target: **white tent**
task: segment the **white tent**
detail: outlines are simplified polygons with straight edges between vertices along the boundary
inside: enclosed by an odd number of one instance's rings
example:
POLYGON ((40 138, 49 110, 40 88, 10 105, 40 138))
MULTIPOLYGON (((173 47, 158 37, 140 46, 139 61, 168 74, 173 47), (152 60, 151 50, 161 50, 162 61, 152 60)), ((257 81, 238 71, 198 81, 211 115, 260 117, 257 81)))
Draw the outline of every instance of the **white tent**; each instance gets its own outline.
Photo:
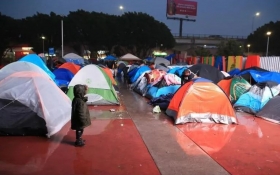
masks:
POLYGON ((169 66, 170 65, 170 61, 164 58, 160 57, 156 57, 154 60, 154 62, 157 66, 158 65, 162 63, 166 66, 169 66))
POLYGON ((114 88, 112 84, 112 82, 108 75, 105 73, 103 69, 96 65, 92 64, 91 64, 82 68, 74 77, 71 81, 68 86, 69 90, 68 90, 67 94, 70 99, 73 99, 74 97, 73 89, 75 85, 79 84, 83 84, 88 86, 88 91, 87 95, 88 99, 87 104, 92 105, 117 105, 119 104, 119 100, 114 88))
POLYGON ((71 101, 56 85, 49 77, 39 71, 23 71, 8 74, 5 70, 1 72, 0 78, 6 75, 5 79, 0 80, 0 111, 1 115, 0 120, 0 133, 4 133, 8 135, 30 135, 45 134, 49 137, 57 132, 70 120, 71 114, 71 101))
POLYGON ((63 56, 63 57, 67 62, 71 62, 75 63, 84 64, 84 58, 74 53, 69 53, 63 56))
POLYGON ((120 56, 120 60, 132 61, 135 60, 141 60, 141 59, 129 53, 125 55, 124 54, 121 58, 120 56))

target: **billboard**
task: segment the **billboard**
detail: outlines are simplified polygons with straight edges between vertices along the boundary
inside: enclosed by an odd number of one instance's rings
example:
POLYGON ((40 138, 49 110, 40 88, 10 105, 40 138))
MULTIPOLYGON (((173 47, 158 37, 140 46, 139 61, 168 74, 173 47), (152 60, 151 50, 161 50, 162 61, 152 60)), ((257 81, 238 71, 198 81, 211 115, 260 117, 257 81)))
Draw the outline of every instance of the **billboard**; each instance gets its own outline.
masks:
POLYGON ((197 3, 196 1, 182 0, 167 0, 167 6, 166 15, 168 19, 181 19, 191 21, 196 21, 197 11, 197 3))

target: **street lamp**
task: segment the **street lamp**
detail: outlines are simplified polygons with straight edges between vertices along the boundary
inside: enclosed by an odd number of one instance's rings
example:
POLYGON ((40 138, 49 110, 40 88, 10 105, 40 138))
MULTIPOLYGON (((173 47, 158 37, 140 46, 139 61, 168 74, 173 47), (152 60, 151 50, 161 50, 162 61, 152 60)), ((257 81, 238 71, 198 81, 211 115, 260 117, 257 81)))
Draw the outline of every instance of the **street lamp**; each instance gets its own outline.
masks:
POLYGON ((252 32, 253 34, 254 27, 254 23, 255 17, 260 15, 260 13, 258 12, 253 16, 252 25, 252 32))
POLYGON ((43 53, 45 57, 44 48, 44 40, 47 39, 43 36, 40 38, 42 38, 43 44, 43 53))
POLYGON ((249 54, 249 52, 250 44, 247 44, 248 52, 248 56, 249 54))
POLYGON ((124 8, 125 7, 121 6, 119 8, 121 11, 121 16, 123 14, 123 10, 124 8))
POLYGON ((267 45, 266 56, 268 56, 268 52, 269 42, 269 37, 271 34, 270 30, 269 32, 266 33, 266 34, 268 37, 267 41, 267 45))

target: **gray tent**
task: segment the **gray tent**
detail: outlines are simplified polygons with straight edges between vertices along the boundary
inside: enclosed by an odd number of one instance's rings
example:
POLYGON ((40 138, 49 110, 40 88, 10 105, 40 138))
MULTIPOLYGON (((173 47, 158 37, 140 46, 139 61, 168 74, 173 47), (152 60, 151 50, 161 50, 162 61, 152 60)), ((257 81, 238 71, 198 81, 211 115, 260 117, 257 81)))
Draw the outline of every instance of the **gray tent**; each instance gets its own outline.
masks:
POLYGON ((280 124, 280 115, 279 111, 280 105, 280 96, 276 96, 269 100, 269 102, 255 115, 269 121, 280 124))

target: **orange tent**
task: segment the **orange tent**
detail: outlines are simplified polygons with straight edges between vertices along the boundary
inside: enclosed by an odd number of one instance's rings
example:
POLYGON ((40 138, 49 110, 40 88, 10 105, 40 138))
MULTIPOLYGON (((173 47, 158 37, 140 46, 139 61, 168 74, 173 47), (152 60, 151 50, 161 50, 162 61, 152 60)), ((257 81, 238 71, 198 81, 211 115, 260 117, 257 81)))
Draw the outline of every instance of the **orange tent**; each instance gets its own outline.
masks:
POLYGON ((73 73, 74 75, 80 70, 80 66, 77 65, 73 63, 68 62, 63 64, 58 68, 62 68, 67 69, 73 73))
POLYGON ((113 85, 117 85, 117 83, 114 78, 113 75, 114 74, 110 71, 112 70, 106 67, 101 67, 104 71, 109 77, 112 82, 113 85))
POLYGON ((220 87, 215 84, 211 81, 203 78, 197 78, 192 81, 185 84, 175 93, 169 104, 166 114, 174 118, 176 124, 181 124, 189 122, 210 123, 217 123, 230 124, 237 123, 237 119, 233 108, 227 96, 220 87))
POLYGON ((230 88, 232 80, 232 78, 227 78, 229 79, 224 79, 219 82, 218 81, 218 86, 225 92, 228 97, 230 97, 230 88))

